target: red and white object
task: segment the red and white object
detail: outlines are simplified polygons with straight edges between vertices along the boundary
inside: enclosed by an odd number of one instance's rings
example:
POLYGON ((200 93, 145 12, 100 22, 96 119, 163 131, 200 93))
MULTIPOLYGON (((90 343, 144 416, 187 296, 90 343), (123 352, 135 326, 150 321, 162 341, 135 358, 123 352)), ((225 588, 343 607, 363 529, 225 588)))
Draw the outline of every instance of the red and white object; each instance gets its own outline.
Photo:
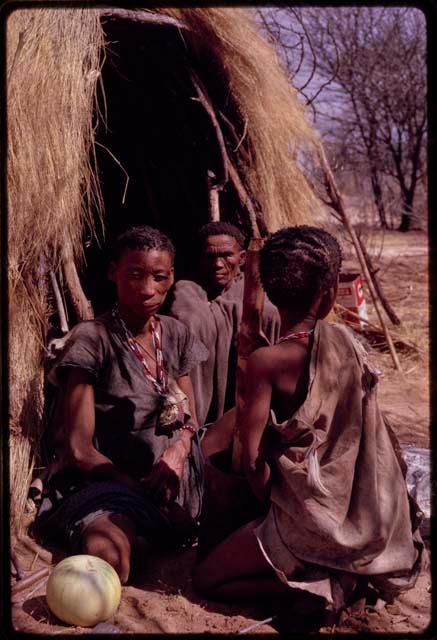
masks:
MULTIPOLYGON (((358 315, 365 320, 369 320, 366 307, 366 302, 364 297, 363 284, 361 274, 349 272, 341 272, 339 279, 339 283, 336 301, 341 305, 347 309, 358 315)), ((364 328, 364 323, 359 320, 355 317, 345 313, 345 319, 351 323, 364 328)))

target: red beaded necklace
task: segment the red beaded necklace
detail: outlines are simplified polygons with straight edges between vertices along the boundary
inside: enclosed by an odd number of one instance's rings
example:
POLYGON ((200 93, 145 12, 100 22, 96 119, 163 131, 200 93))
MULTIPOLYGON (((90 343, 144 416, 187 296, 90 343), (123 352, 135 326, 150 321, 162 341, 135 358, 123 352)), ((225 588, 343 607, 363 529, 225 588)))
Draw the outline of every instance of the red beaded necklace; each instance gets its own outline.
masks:
POLYGON ((310 329, 312 330, 296 332, 288 334, 280 338, 279 339, 276 344, 282 343, 282 342, 294 339, 306 338, 314 332, 314 329, 310 329))

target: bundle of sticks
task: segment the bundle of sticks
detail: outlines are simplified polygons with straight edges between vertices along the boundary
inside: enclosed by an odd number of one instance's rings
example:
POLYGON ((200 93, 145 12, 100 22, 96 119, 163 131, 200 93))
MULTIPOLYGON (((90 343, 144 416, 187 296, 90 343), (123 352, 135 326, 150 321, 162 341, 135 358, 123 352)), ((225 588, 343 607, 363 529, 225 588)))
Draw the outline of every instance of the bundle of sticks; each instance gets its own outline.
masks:
MULTIPOLYGON (((386 339, 385 333, 382 328, 365 319, 356 313, 338 303, 334 304, 334 310, 336 314, 345 324, 349 326, 358 333, 364 336, 372 347, 380 349, 384 351, 389 350, 389 346, 386 339)), ((424 352, 414 342, 405 338, 395 331, 389 330, 393 344, 399 351, 405 354, 421 354, 424 352)))
POLYGON ((48 579, 52 560, 51 554, 39 545, 27 535, 20 535, 11 547, 10 551, 11 569, 11 573, 13 580, 11 587, 11 603, 15 605, 20 604, 27 600, 37 591, 44 587, 48 579), (15 551, 18 542, 29 551, 33 551, 35 555, 29 568, 25 570, 15 551), (35 564, 38 558, 44 561, 45 566, 34 570, 35 564))

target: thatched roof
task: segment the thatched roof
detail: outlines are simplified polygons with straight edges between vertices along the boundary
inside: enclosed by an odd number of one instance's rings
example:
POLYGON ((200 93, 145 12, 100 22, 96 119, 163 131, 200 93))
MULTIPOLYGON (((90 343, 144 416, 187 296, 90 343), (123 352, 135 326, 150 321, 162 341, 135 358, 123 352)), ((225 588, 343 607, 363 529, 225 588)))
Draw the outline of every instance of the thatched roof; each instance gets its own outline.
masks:
MULTIPOLYGON (((310 220, 318 204, 297 164, 297 156, 311 147, 313 134, 297 96, 279 64, 273 49, 260 35, 247 8, 215 8, 138 10, 136 14, 113 10, 44 8, 14 10, 7 22, 8 189, 9 227, 8 245, 10 300, 10 369, 11 427, 30 457, 41 424, 43 359, 49 320, 55 308, 49 275, 57 272, 60 281, 67 276, 64 262, 72 256, 80 267, 86 291, 92 296, 92 282, 102 242, 125 226, 140 221, 163 228, 179 244, 208 219, 207 171, 212 169, 222 188, 220 200, 223 217, 250 231, 250 208, 255 212, 261 230, 310 220)), ((12 469, 16 483, 27 477, 28 469, 12 469)))

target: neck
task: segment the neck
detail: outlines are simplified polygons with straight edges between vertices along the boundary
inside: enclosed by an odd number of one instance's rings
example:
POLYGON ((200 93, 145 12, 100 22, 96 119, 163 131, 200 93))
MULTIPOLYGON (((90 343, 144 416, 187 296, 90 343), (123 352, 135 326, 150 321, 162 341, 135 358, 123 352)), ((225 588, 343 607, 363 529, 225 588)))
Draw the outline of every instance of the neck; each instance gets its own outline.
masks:
POLYGON ((302 319, 297 320, 288 314, 290 313, 279 310, 281 321, 280 338, 292 332, 308 331, 313 329, 317 321, 317 317, 309 314, 302 319))
POLYGON ((150 327, 155 317, 152 315, 145 319, 144 317, 138 318, 130 309, 122 306, 121 304, 118 305, 120 316, 125 323, 127 327, 134 337, 144 334, 146 334, 150 331, 150 327))
POLYGON ((237 276, 239 275, 240 271, 238 271, 229 282, 225 285, 220 285, 216 283, 206 282, 203 283, 203 288, 206 290, 209 301, 217 297, 229 289, 237 276))
POLYGON ((212 300, 219 296, 224 291, 224 287, 209 286, 206 290, 207 294, 208 300, 212 300))

